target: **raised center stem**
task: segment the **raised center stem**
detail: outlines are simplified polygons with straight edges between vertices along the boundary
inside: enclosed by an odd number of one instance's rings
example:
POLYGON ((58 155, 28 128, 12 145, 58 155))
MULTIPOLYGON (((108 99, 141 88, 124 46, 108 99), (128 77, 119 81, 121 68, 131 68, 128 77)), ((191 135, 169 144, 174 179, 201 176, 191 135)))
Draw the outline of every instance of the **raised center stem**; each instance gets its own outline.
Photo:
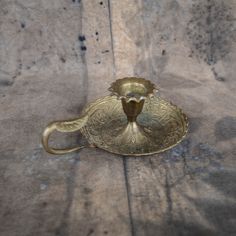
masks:
POLYGON ((123 97, 122 102, 123 109, 127 117, 128 122, 136 122, 137 118, 137 117, 141 112, 143 108, 144 102, 144 100, 139 101, 141 102, 132 101, 126 102, 126 101, 123 97))

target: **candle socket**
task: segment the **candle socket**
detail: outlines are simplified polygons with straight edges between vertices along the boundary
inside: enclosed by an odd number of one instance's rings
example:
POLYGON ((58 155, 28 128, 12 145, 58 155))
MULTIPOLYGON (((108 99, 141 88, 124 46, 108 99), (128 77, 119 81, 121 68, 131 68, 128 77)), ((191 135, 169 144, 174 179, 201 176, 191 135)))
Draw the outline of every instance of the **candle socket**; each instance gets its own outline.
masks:
POLYGON ((124 127, 116 138, 119 142, 122 145, 130 144, 135 144, 135 148, 139 143, 143 145, 144 143, 148 142, 148 138, 143 128, 138 124, 137 119, 138 115, 141 113, 146 99, 153 96, 156 89, 154 84, 149 81, 142 78, 130 77, 126 77, 128 78, 120 79, 113 83, 109 89, 113 95, 117 96, 117 98, 121 100, 123 110, 126 115, 127 119, 127 123, 125 127, 124 127))

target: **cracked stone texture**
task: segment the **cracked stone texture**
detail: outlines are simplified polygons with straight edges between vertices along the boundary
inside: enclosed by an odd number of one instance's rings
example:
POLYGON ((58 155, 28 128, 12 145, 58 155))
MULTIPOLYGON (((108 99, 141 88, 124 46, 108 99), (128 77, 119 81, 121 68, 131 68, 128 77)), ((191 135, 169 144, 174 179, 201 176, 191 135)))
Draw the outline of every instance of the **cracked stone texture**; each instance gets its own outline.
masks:
MULTIPOLYGON (((62 0, 58 1, 34 0, 0 0, 0 120, 0 236, 81 236, 102 235, 143 236, 212 235, 227 236, 236 234, 236 173, 235 169, 236 143, 236 83, 235 78, 236 56, 236 29, 235 25, 236 3, 232 0, 158 0, 124 0, 120 1, 110 0, 62 0), (50 121, 78 117, 83 107, 88 103, 99 97, 106 95, 110 83, 125 76, 138 76, 147 78, 156 84, 160 89, 159 95, 181 107, 190 118, 190 132, 182 143, 165 153, 142 158, 122 157, 96 149, 84 149, 80 152, 61 156, 52 156, 43 150, 40 139, 43 130, 50 121)), ((65 135, 56 134, 52 136, 52 145, 63 147, 87 142, 78 133, 65 135)))

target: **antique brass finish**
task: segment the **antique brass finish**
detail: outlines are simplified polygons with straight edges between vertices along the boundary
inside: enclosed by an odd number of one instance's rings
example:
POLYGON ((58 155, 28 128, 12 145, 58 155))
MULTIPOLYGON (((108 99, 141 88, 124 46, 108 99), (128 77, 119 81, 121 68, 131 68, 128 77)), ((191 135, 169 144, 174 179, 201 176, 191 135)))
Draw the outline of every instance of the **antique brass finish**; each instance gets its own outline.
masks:
POLYGON ((113 83, 109 89, 112 93, 111 95, 115 95, 116 96, 123 101, 122 102, 123 109, 127 117, 128 122, 136 122, 136 118, 141 112, 143 108, 145 98, 152 97, 154 96, 154 90, 156 90, 155 85, 153 84, 149 81, 142 78, 131 77, 127 77, 127 78, 117 80, 113 83))
POLYGON ((130 77, 118 80, 113 83, 109 89, 113 95, 117 96, 118 99, 121 99, 123 110, 127 117, 127 124, 118 135, 116 139, 120 140, 121 144, 125 145, 124 142, 129 143, 133 142, 134 139, 138 143, 145 145, 149 141, 148 137, 145 132, 142 128, 137 122, 137 117, 142 111, 144 103, 146 99, 154 96, 154 90, 156 90, 155 85, 149 81, 142 78, 130 77))
POLYGON ((45 130, 43 134, 43 144, 47 152, 54 154, 62 154, 78 150, 84 147, 79 147, 63 150, 51 148, 48 144, 48 140, 51 133, 55 130, 62 132, 73 132, 79 130, 86 138, 91 146, 94 146, 110 152, 123 155, 136 156, 148 155, 165 151, 179 143, 186 135, 188 128, 188 123, 186 115, 176 106, 154 95, 155 86, 151 82, 144 79, 131 77, 131 78, 120 79, 113 83, 109 89, 112 93, 111 95, 101 98, 90 104, 83 110, 81 118, 70 121, 54 122, 49 125, 45 130))

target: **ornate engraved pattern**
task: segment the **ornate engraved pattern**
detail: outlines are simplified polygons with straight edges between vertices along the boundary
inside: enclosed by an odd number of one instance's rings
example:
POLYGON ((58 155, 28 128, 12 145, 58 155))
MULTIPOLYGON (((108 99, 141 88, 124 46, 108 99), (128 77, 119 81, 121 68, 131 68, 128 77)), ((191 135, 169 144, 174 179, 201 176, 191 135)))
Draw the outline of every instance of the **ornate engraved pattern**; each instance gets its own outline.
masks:
POLYGON ((89 143, 113 153, 125 155, 145 155, 157 153, 164 151, 176 145, 183 139, 187 132, 188 128, 188 123, 186 115, 176 106, 158 97, 149 98, 145 102, 142 113, 138 117, 138 122, 145 133, 145 138, 141 139, 134 136, 129 138, 130 142, 126 142, 126 138, 120 136, 121 131, 127 124, 127 119, 123 111, 121 103, 115 96, 107 96, 92 103, 84 110, 83 114, 86 114, 88 118, 87 122, 81 130, 82 134, 88 139, 89 143), (135 141, 139 139, 139 143, 135 141))
POLYGON ((69 121, 57 122, 56 125, 56 129, 61 132, 72 132, 76 131, 80 129, 86 124, 88 120, 88 116, 86 114, 85 116, 80 118, 69 121))

